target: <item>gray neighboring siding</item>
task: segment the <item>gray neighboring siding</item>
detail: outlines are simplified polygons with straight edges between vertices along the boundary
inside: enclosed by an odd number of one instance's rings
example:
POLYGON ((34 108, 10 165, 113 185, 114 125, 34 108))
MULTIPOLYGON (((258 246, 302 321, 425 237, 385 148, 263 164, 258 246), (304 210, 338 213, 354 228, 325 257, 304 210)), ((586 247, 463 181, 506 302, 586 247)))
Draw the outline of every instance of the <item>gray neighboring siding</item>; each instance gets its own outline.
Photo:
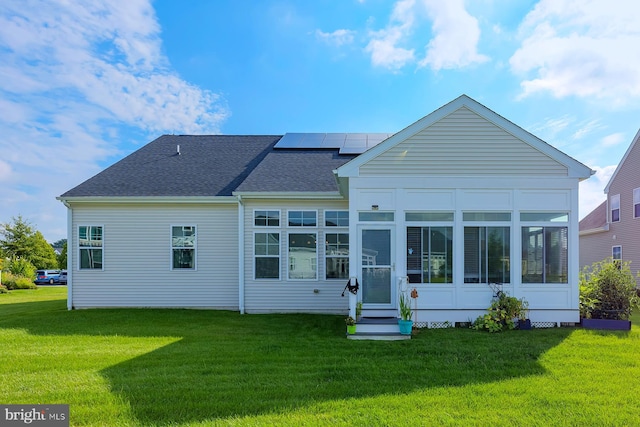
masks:
POLYGON ((483 175, 538 176, 567 176, 568 168, 525 143, 511 134, 465 107, 464 106, 360 167, 360 176, 391 175, 415 175, 419 176, 432 175, 466 176, 483 175))
MULTIPOLYGON (((633 189, 640 188, 640 144, 635 140, 609 185, 608 198, 620 193, 620 222, 610 223, 608 237, 603 237, 609 245, 609 252, 607 256, 611 256, 611 246, 618 245, 622 246, 622 255, 624 260, 631 261, 631 268, 635 275, 640 269, 640 218, 633 218, 633 189)), ((640 278, 637 285, 640 286, 640 278)))
POLYGON ((73 304, 75 308, 104 307, 196 307, 238 310, 238 242, 237 205, 188 205, 134 204, 126 205, 84 204, 73 208, 73 236, 69 254, 73 257, 73 304), (197 229, 197 271, 171 271, 170 258, 170 225, 195 225, 197 229), (104 244, 104 270, 78 270, 78 225, 102 225, 104 244))
MULTIPOLYGON (((324 210, 348 210, 348 201, 290 201, 285 200, 253 201, 245 200, 245 250, 245 309, 247 313, 293 312, 346 314, 348 310, 348 296, 340 297, 347 280, 339 279, 325 280, 325 242, 324 237, 326 232, 341 232, 348 233, 348 229, 339 229, 332 227, 324 227, 324 210), (318 252, 318 280, 287 280, 288 257, 287 252, 288 232, 298 233, 317 232, 318 252), (280 280, 254 280, 254 232, 280 232, 280 280), (287 227, 287 210, 318 210, 318 228, 287 227), (280 227, 256 228, 253 224, 253 213, 255 209, 281 209, 280 227), (318 289, 318 293, 314 293, 314 289, 318 289)), ((352 241, 350 246, 355 247, 352 241)))

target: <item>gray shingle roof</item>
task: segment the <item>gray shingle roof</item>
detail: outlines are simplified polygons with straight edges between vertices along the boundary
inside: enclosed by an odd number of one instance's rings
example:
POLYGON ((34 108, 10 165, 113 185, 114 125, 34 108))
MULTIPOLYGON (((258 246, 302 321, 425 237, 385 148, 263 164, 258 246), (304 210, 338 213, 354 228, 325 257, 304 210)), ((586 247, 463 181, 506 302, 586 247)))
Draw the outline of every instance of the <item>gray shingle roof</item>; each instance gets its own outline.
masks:
POLYGON ((237 189, 238 192, 335 192, 339 190, 333 171, 355 157, 351 155, 339 155, 337 150, 302 150, 276 149, 269 153, 265 158, 251 173, 237 189))
POLYGON ((229 196, 267 155, 281 136, 231 136, 225 135, 189 136, 163 135, 79 185, 63 194, 61 197, 181 196, 229 196), (180 145, 180 155, 177 154, 177 145, 180 145))
POLYGON ((606 200, 597 207, 582 219, 579 223, 579 231, 582 231, 598 229, 605 226, 607 222, 607 217, 606 200))

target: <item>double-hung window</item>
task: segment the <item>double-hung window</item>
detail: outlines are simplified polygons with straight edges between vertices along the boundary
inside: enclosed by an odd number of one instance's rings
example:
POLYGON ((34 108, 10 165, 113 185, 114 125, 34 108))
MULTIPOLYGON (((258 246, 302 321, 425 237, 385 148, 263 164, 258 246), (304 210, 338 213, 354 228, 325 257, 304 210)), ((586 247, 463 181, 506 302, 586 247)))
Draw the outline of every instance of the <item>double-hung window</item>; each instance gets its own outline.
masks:
POLYGON ((637 188, 633 190, 633 210, 634 218, 640 218, 640 188, 637 188))
POLYGON ((79 256, 80 260, 79 265, 79 269, 103 269, 103 226, 79 226, 79 256))
POLYGON ((413 225, 407 227, 407 272, 410 283, 452 283, 453 261, 453 226, 447 224, 453 222, 453 213, 425 212, 405 213, 405 220, 413 225), (426 222, 419 226, 418 222, 426 222))
POLYGON ((563 212, 556 213, 520 213, 522 228, 522 283, 568 283, 568 214, 563 212))
POLYGON ((507 212, 464 212, 463 216, 464 226, 464 283, 510 283, 510 228, 511 214, 507 212))
POLYGON ((256 279, 280 279, 280 232, 271 232, 269 233, 255 233, 254 238, 254 267, 256 279))
POLYGON ((171 226, 171 240, 172 262, 172 270, 183 269, 188 269, 195 270, 196 266, 196 226, 190 225, 171 226))
POLYGON ((326 263, 325 275, 326 279, 344 279, 349 277, 349 236, 348 232, 349 220, 349 211, 325 211, 325 226, 332 228, 331 232, 327 231, 325 234, 325 265, 326 263), (336 227, 343 227, 343 232, 332 232, 336 227))
POLYGON ((612 249, 612 259, 615 261, 622 261, 622 246, 618 245, 619 246, 613 246, 612 249))
POLYGON ((615 195, 611 196, 610 200, 611 206, 610 205, 611 215, 611 222, 619 222, 620 220, 620 194, 615 195))

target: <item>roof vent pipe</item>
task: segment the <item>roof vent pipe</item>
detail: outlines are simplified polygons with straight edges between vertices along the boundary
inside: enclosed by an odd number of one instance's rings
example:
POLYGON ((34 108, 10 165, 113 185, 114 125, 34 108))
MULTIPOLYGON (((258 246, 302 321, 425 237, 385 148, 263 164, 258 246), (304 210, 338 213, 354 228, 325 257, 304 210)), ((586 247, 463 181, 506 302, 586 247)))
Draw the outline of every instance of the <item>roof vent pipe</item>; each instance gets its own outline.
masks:
POLYGON ((178 155, 182 154, 180 152, 180 146, 178 143, 177 148, 177 155, 178 155))

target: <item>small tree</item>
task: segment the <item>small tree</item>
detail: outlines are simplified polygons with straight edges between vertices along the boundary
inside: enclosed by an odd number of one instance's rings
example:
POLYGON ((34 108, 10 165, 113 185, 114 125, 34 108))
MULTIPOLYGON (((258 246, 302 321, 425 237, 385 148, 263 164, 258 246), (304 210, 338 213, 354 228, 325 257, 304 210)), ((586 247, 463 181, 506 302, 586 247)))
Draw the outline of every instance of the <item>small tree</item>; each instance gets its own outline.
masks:
POLYGON ((609 259, 598 262, 584 268, 580 275, 580 313, 582 318, 611 319, 624 320, 628 319, 633 309, 639 307, 639 301, 636 286, 636 282, 629 266, 630 262, 609 259))
POLYGON ((0 247, 5 257, 12 259, 24 259, 28 261, 36 267, 42 269, 54 269, 58 267, 58 262, 54 250, 41 233, 33 228, 29 222, 19 216, 12 218, 12 222, 0 224, 0 247))

